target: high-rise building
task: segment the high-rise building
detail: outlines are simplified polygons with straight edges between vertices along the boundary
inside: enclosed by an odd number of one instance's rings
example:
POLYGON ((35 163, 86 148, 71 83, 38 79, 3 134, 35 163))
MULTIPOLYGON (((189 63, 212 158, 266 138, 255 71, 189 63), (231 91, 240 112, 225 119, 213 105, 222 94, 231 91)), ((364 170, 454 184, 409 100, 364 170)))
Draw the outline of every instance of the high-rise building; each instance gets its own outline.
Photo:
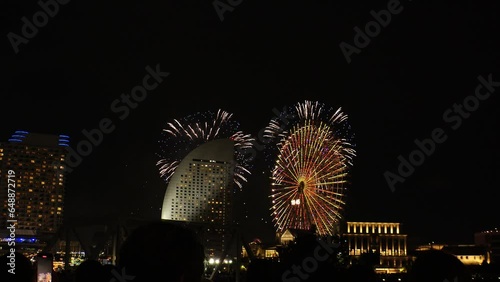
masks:
POLYGON ((218 259, 225 251, 231 237, 233 218, 233 192, 234 178, 233 174, 235 165, 234 154, 234 141, 227 139, 218 139, 206 143, 194 149, 182 160, 168 183, 162 207, 161 218, 165 220, 179 221, 192 223, 203 231, 201 235, 207 252, 207 257, 218 259))
MULTIPOLYGON (((53 234, 58 230, 63 221, 65 187, 64 162, 66 154, 65 146, 69 144, 69 137, 65 135, 54 135, 31 133, 24 131, 15 131, 8 142, 0 142, 0 214, 4 218, 17 223, 16 230, 17 236, 43 236, 53 234), (12 207, 16 208, 14 212, 8 210, 12 207)), ((1 230, 5 231, 9 223, 3 219, 0 223, 1 230)))

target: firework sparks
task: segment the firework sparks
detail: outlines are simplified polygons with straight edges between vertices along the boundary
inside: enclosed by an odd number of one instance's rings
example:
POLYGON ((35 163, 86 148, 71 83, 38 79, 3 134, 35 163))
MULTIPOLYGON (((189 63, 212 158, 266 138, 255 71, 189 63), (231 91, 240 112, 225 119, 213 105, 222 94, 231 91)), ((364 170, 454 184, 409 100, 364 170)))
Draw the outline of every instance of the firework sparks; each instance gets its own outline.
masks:
POLYGON ((305 101, 296 105, 293 109, 296 115, 295 121, 282 124, 279 118, 271 120, 265 131, 265 137, 275 140, 277 144, 274 165, 272 169, 271 212, 277 230, 281 232, 289 228, 308 230, 314 226, 316 231, 320 235, 332 235, 335 231, 335 226, 342 217, 342 211, 345 204, 344 198, 348 174, 355 153, 347 117, 340 108, 335 111, 318 102, 305 101))
POLYGON ((246 134, 238 130, 239 124, 232 119, 232 114, 219 109, 216 113, 210 112, 199 113, 182 119, 175 119, 167 123, 164 129, 162 138, 159 142, 161 147, 157 164, 161 178, 168 183, 182 159, 191 151, 200 145, 213 140, 224 138, 230 138, 234 143, 236 164, 234 170, 234 183, 241 189, 249 174, 250 174, 249 161, 242 152, 251 147, 254 140, 250 134, 246 134))

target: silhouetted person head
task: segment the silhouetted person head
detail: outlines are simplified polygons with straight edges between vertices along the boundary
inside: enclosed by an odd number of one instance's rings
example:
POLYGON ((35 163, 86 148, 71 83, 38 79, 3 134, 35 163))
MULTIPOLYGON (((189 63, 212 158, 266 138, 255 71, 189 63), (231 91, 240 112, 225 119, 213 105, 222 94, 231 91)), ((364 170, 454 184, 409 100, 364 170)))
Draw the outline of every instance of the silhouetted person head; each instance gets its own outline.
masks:
POLYGON ((35 269, 31 261, 27 257, 22 254, 18 252, 14 252, 14 261, 10 252, 0 256, 0 281, 5 282, 35 282, 36 280, 35 269), (12 271, 12 265, 15 268, 12 271))
POLYGON ((439 250, 431 250, 422 252, 418 255, 409 273, 410 282, 442 282, 447 280, 451 282, 457 282, 470 281, 470 277, 467 273, 465 266, 460 260, 453 255, 439 250))
POLYGON ((378 281, 378 278, 376 273, 372 267, 368 265, 362 264, 355 264, 353 265, 352 265, 345 271, 344 276, 344 281, 347 282, 374 282, 378 281))
POLYGON ((253 259, 249 264, 245 277, 247 282, 269 282, 280 281, 281 276, 276 276, 281 273, 277 273, 277 268, 275 263, 269 260, 261 259, 253 259))
POLYGON ((105 280, 106 278, 106 282, 110 282, 114 277, 116 281, 121 281, 115 277, 116 273, 120 273, 118 272, 118 268, 115 265, 111 264, 105 264, 103 265, 105 280))
POLYGON ((74 278, 75 282, 110 282, 107 279, 106 281, 105 270, 102 264, 96 260, 89 259, 84 261, 75 269, 74 278))
POLYGON ((204 270, 204 258, 205 260, 204 248, 199 239, 194 231, 183 226, 170 222, 162 221, 147 224, 134 229, 132 233, 126 238, 120 249, 117 264, 120 274, 126 275, 129 281, 140 282, 144 281, 199 282, 202 278, 204 270))

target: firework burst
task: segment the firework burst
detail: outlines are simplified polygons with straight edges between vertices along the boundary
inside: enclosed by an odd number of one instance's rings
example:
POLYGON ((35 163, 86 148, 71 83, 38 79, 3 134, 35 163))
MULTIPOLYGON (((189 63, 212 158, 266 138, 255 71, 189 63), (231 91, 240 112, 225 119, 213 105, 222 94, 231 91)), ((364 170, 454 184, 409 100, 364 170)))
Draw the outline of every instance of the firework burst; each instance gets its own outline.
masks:
POLYGON ((236 121, 232 120, 232 114, 219 109, 217 112, 204 112, 189 116, 182 119, 175 119, 167 123, 162 132, 162 137, 159 142, 160 146, 159 160, 157 164, 161 178, 168 183, 182 159, 191 151, 197 147, 212 140, 227 138, 233 140, 235 149, 235 156, 236 164, 234 170, 234 183, 241 189, 250 172, 249 165, 250 161, 242 152, 252 147, 253 138, 239 130, 239 125, 236 121))
POLYGON ((349 169, 352 165, 352 161, 355 154, 353 139, 346 115, 342 112, 341 108, 334 110, 318 102, 305 101, 290 108, 286 118, 281 117, 271 120, 265 131, 265 137, 277 143, 272 170, 271 211, 273 220, 278 231, 281 232, 289 228, 309 230, 313 227, 318 235, 334 235, 337 222, 342 218, 342 211, 345 205, 345 192, 349 169), (292 117, 290 121, 290 112, 292 117))

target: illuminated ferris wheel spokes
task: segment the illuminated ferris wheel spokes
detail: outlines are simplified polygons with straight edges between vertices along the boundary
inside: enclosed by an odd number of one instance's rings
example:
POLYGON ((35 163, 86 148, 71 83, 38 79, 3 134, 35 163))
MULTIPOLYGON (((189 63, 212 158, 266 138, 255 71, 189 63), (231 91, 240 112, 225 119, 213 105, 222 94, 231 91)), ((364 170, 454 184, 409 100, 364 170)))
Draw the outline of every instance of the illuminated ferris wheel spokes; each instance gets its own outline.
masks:
POLYGON ((274 222, 278 231, 283 231, 287 228, 310 229, 313 224, 316 228, 316 232, 321 235, 332 235, 334 231, 334 226, 342 217, 342 210, 345 205, 344 192, 347 181, 348 173, 355 151, 349 141, 340 134, 341 123, 346 122, 347 118, 339 109, 331 116, 327 116, 328 112, 321 104, 307 101, 296 106, 298 121, 291 124, 290 128, 282 128, 277 120, 271 121, 265 133, 279 139, 278 146, 279 152, 276 157, 275 167, 272 171, 272 213, 274 222))

